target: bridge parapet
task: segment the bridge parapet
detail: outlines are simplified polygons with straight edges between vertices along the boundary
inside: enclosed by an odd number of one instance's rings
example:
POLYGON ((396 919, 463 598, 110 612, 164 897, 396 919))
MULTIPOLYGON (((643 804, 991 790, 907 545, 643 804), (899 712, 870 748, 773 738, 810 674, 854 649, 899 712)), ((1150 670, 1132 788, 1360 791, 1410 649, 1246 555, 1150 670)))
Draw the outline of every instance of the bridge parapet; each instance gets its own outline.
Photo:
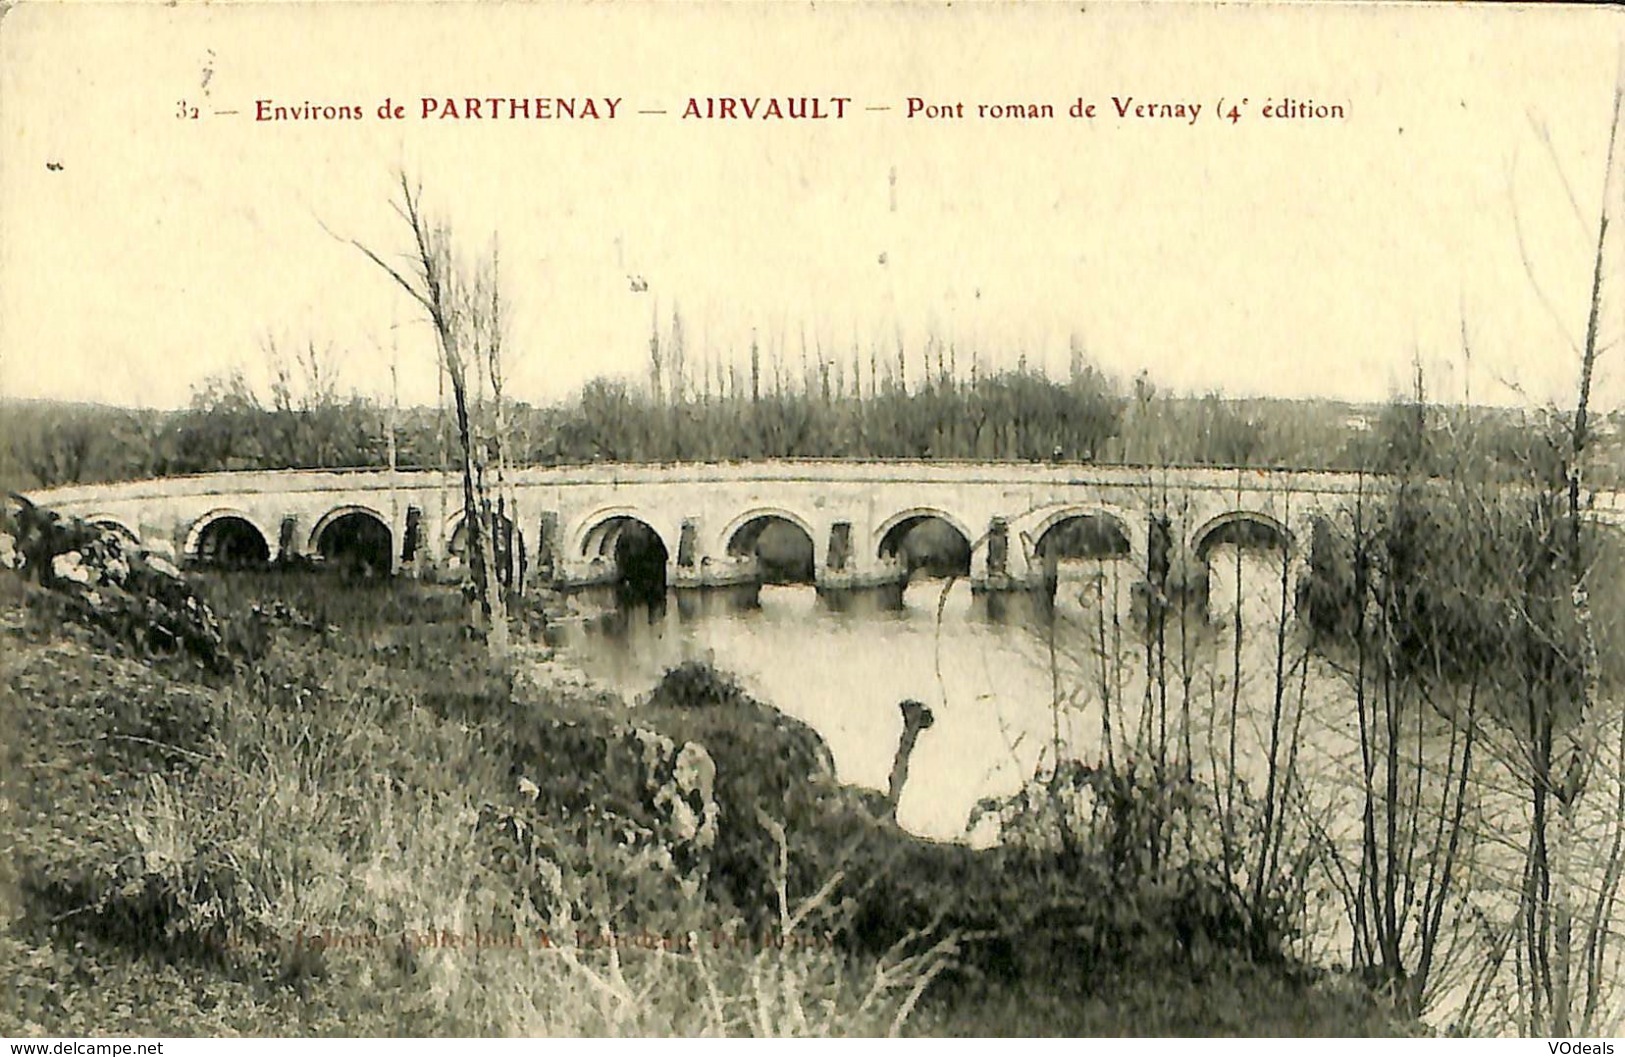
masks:
MULTIPOLYGON (((780 460, 738 463, 522 468, 509 472, 509 508, 519 543, 533 562, 564 583, 602 582, 618 577, 617 546, 628 532, 647 532, 665 553, 666 583, 685 586, 733 583, 760 572, 753 543, 765 521, 790 526, 810 540, 814 580, 821 586, 896 584, 908 576, 902 539, 927 522, 960 539, 970 558, 966 573, 981 590, 1022 589, 1046 581, 1057 563, 1083 557, 1144 575, 1158 562, 1205 563, 1214 550, 1278 537, 1294 564, 1304 561, 1314 519, 1350 509, 1356 496, 1375 487, 1371 476, 1322 472, 920 461, 866 462, 780 460)), ((231 520, 240 553, 321 557, 339 544, 328 533, 348 514, 363 513, 388 533, 388 568, 418 570, 453 564, 462 502, 460 477, 439 470, 304 470, 230 473, 42 490, 29 498, 69 514, 106 521, 147 542, 164 541, 192 560, 207 558, 210 527, 231 520)), ((1625 499, 1615 492, 1592 497, 1597 517, 1625 525, 1625 499)))

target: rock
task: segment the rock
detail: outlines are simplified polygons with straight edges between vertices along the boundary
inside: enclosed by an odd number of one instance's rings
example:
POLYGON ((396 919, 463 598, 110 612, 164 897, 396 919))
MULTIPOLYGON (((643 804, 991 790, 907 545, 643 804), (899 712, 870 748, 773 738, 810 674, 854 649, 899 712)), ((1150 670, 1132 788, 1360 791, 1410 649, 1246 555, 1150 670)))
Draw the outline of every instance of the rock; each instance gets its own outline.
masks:
POLYGON ((215 615, 168 559, 144 550, 129 551, 130 542, 119 533, 41 508, 20 495, 12 494, 0 525, 17 556, 6 561, 5 567, 33 577, 62 600, 62 618, 96 629, 149 651, 184 651, 218 673, 233 666, 215 615))
POLYGON ((53 556, 51 564, 51 575, 58 579, 80 584, 89 585, 100 579, 95 572, 85 564, 82 553, 76 549, 53 556))

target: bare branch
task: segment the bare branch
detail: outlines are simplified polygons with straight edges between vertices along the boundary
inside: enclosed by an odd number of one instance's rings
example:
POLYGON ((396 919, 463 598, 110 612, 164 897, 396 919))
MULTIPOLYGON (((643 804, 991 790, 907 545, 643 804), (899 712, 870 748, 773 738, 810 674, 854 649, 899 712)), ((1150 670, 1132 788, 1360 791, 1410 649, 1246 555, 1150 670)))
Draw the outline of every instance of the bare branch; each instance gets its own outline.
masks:
POLYGON ((1507 177, 1508 191, 1513 203, 1512 216, 1514 224, 1514 234, 1526 277, 1541 304, 1564 339, 1570 350, 1578 355, 1581 350, 1568 331, 1563 316, 1537 277, 1529 254, 1515 192, 1513 188, 1512 174, 1510 166, 1507 177))
POLYGON ((1559 162, 1546 124, 1536 116, 1532 109, 1526 115, 1538 138, 1546 149, 1565 192, 1575 219, 1584 229, 1585 219, 1566 173, 1559 162))

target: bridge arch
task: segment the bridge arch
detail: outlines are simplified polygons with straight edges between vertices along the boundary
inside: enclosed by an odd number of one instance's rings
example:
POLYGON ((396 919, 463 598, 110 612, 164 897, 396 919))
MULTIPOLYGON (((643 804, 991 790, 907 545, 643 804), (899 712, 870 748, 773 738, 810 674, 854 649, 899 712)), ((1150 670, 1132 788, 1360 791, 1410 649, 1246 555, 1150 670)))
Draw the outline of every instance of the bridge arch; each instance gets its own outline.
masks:
POLYGON ((1274 628, 1294 602, 1287 595, 1296 557, 1293 531, 1271 515, 1253 510, 1235 510, 1222 513, 1202 525, 1192 537, 1191 552, 1194 562, 1188 584, 1210 620, 1227 621, 1232 618, 1240 625, 1254 630, 1274 628), (1215 560, 1221 547, 1234 555, 1215 560))
POLYGON ((1033 559, 1041 561, 1050 556, 1057 558, 1108 559, 1131 558, 1136 550, 1126 521, 1116 512, 1094 506, 1068 506, 1053 512, 1026 530, 1033 542, 1033 559))
POLYGON ((872 543, 872 552, 882 561, 904 559, 903 551, 905 540, 914 530, 932 522, 942 525, 958 538, 957 552, 950 561, 933 560, 930 564, 936 566, 939 572, 951 568, 959 575, 969 575, 971 556, 978 538, 960 518, 940 508, 922 506, 909 508, 894 514, 881 523, 875 531, 872 543))
MULTIPOLYGON (((460 565, 467 550, 466 512, 459 508, 446 518, 443 527, 443 537, 445 541, 446 561, 460 565)), ((522 529, 517 520, 492 510, 493 527, 499 531, 505 528, 512 532, 512 537, 522 556, 526 553, 522 529)))
POLYGON ((386 575, 393 569, 394 535, 385 516, 374 508, 358 504, 348 504, 332 509, 320 518, 311 531, 307 553, 318 556, 325 562, 341 565, 350 571, 374 575, 386 575))
POLYGON ((1131 603, 1131 592, 1142 577, 1146 538, 1135 534, 1136 521, 1125 511, 1097 502, 1063 504, 1034 512, 1023 520, 1020 549, 1028 586, 1051 606, 1100 607, 1103 613, 1126 613, 1131 603))
POLYGON ((1205 562, 1214 547, 1227 544, 1244 549, 1277 549, 1289 555, 1294 547, 1294 535, 1287 526, 1269 514, 1257 511, 1236 510, 1219 514, 1200 526, 1191 537, 1191 552, 1201 561, 1205 562))
POLYGON ((618 592, 655 604, 663 600, 668 586, 668 569, 674 550, 669 538, 658 529, 652 520, 633 508, 601 508, 583 520, 574 537, 574 551, 582 558, 594 561, 608 559, 613 562, 615 584, 618 592))
POLYGON ((89 524, 93 526, 114 531, 130 542, 140 545, 142 541, 140 535, 124 521, 110 514, 98 514, 83 519, 89 524))
MULTIPOLYGON (((510 589, 524 582, 529 565, 529 556, 523 533, 516 519, 492 509, 493 546, 495 551, 493 565, 497 572, 499 582, 510 589)), ((445 566, 460 573, 472 572, 467 560, 468 541, 466 512, 459 507, 446 521, 444 528, 445 548, 443 558, 445 566)))
POLYGON ((669 554, 675 554, 675 540, 657 524, 658 520, 639 508, 628 506, 602 507, 580 519, 571 535, 571 555, 589 560, 599 557, 612 557, 618 536, 631 524, 636 523, 654 535, 669 554))
POLYGON ((217 508, 202 515, 191 524, 184 541, 183 555, 188 560, 206 564, 229 566, 250 566, 268 563, 272 555, 272 533, 245 511, 235 508, 217 508))
POLYGON ((816 577, 817 536, 812 524, 797 513, 781 507, 756 507, 734 518, 721 532, 711 553, 726 555, 731 558, 756 558, 760 563, 764 578, 770 582, 792 583, 813 583, 816 577), (770 553, 763 553, 764 542, 769 547, 770 553))
POLYGON ((759 506, 750 509, 733 518, 718 535, 713 553, 726 554, 734 553, 734 546, 741 532, 756 521, 775 520, 786 522, 800 529, 810 539, 816 540, 816 533, 810 521, 799 514, 784 507, 768 506, 759 506))

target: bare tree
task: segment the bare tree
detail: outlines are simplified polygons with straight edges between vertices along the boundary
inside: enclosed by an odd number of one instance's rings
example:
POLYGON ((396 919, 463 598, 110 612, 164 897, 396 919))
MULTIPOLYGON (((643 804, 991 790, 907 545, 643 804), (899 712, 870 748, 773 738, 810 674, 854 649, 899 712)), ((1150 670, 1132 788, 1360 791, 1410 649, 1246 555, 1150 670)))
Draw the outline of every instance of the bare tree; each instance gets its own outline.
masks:
MULTIPOLYGON (((1590 455, 1590 400, 1597 363, 1603 349, 1601 324, 1608 253, 1617 146, 1625 84, 1624 69, 1615 84, 1603 179, 1603 193, 1595 228, 1595 246, 1577 396, 1561 490, 1566 503, 1566 531, 1559 541, 1579 642, 1568 659, 1577 699, 1560 719, 1552 708, 1533 714, 1530 729, 1534 823, 1524 889, 1528 962, 1538 1001, 1532 1027, 1557 1035, 1595 1030, 1603 983, 1601 976, 1613 902, 1621 874, 1618 819, 1602 886, 1595 894, 1583 941, 1575 933, 1582 886, 1576 884, 1574 860, 1580 835, 1581 801, 1601 749, 1599 708, 1599 658, 1590 601, 1589 564, 1583 533, 1583 471, 1590 455), (1583 948, 1581 964, 1575 965, 1576 944, 1583 948)), ((1615 773, 1615 783, 1625 781, 1625 774, 1615 773)))
POLYGON ((307 339, 304 348, 295 347, 291 359, 273 335, 267 335, 262 341, 262 347, 271 376, 270 394, 278 461, 287 467, 334 466, 353 458, 355 453, 341 435, 346 427, 341 401, 333 376, 333 350, 331 344, 319 348, 313 339, 307 339))
POLYGON ((398 267, 356 239, 347 240, 379 267, 424 309, 436 333, 441 369, 451 382, 461 459, 464 519, 473 589, 471 620, 484 629, 491 657, 503 661, 510 650, 504 590, 495 566, 495 525, 501 517, 502 451, 496 450, 496 483, 486 480, 494 456, 477 432, 476 421, 483 404, 481 388, 471 388, 470 370, 492 379, 497 437, 501 431, 502 304, 496 248, 470 262, 458 259, 449 222, 427 216, 422 207, 422 190, 400 174, 400 197, 393 208, 411 230, 413 245, 398 267), (492 488, 498 491, 494 510, 492 488))
POLYGON ((1596 217, 1585 331, 1576 348, 1580 376, 1574 414, 1552 447, 1561 457, 1549 464, 1531 458, 1524 485, 1497 486, 1480 455, 1457 446, 1447 467, 1430 455, 1422 393, 1403 411, 1416 413, 1387 455, 1395 491, 1380 504, 1386 525, 1357 513, 1353 534, 1355 676, 1363 769, 1363 834, 1357 882, 1349 886, 1356 964, 1390 985, 1409 1012, 1420 1015, 1443 986, 1465 984, 1464 1019, 1477 1015, 1511 954, 1518 1031, 1542 1035, 1591 1035, 1607 1028, 1614 975, 1608 947, 1618 936, 1615 908, 1625 861, 1625 742, 1620 743, 1608 773, 1599 767, 1625 722, 1605 686, 1591 602, 1599 548, 1583 481, 1593 439, 1589 425, 1593 378, 1606 345, 1602 327, 1621 111, 1622 82, 1615 87, 1600 210, 1596 217), (1479 842, 1502 835, 1475 833, 1468 819, 1480 798, 1496 796, 1494 777, 1473 764, 1480 749, 1506 766, 1523 802, 1522 859, 1515 916, 1502 934, 1490 927, 1466 976, 1440 974, 1462 922, 1444 917, 1479 842), (1449 716, 1448 745, 1424 750, 1423 719, 1433 712, 1449 716), (1587 791, 1601 787, 1603 804, 1586 804, 1587 791))

